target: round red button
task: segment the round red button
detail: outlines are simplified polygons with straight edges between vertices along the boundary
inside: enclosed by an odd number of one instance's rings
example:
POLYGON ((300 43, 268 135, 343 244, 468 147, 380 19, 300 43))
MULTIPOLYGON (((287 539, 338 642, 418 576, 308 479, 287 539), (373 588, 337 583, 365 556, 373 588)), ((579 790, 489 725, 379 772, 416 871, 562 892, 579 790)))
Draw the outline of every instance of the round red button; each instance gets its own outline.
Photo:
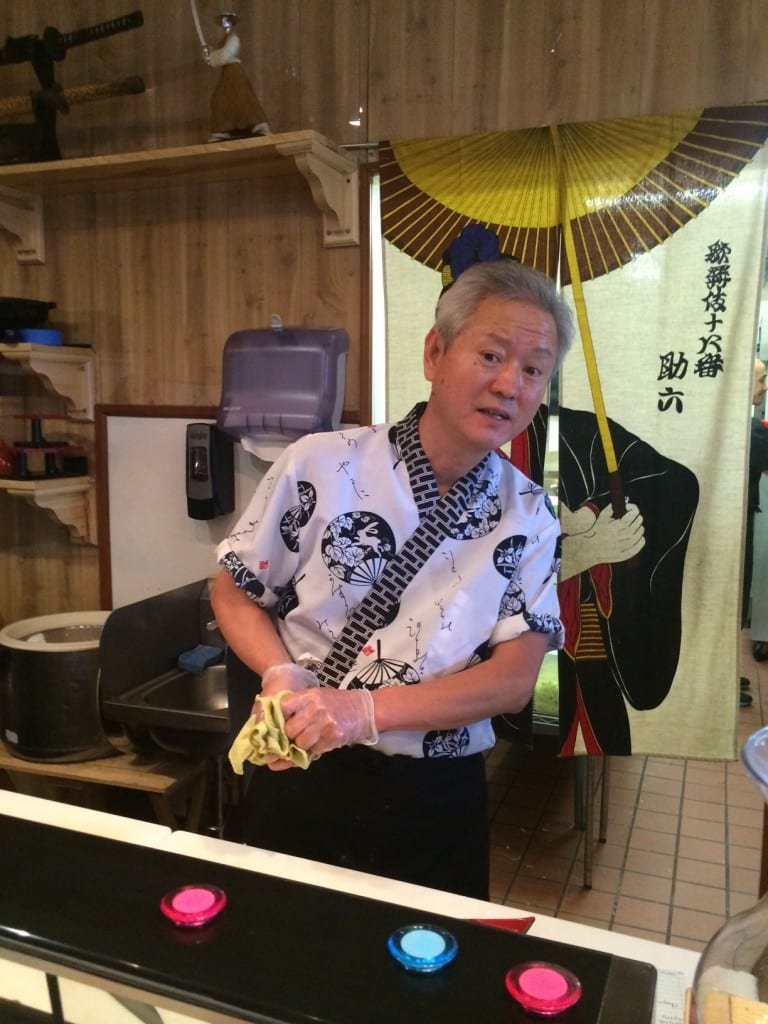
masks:
POLYGON ((199 927, 209 922, 226 906, 226 894, 218 887, 207 885, 186 885, 168 893, 160 900, 160 908, 163 914, 176 925, 182 927, 199 927))
POLYGON ((558 1015, 577 1003, 581 996, 581 984, 574 974, 561 966, 544 962, 528 962, 516 966, 507 973, 505 981, 509 994, 529 1013, 544 1017, 550 1017, 558 1015))

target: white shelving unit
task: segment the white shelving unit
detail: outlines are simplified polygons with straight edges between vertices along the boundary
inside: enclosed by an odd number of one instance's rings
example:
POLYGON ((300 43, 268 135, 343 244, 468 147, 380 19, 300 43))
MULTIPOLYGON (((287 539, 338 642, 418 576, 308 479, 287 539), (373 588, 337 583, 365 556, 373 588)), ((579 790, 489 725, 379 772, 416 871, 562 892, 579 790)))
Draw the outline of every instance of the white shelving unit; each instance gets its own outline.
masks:
MULTIPOLYGON (((4 365, 17 367, 39 378, 47 390, 67 401, 70 406, 68 418, 75 422, 92 422, 94 417, 94 373, 92 349, 68 346, 52 346, 21 343, 16 345, 0 343, 0 374, 4 365)), ((94 479, 90 476, 64 476, 32 479, 14 479, 0 478, 0 490, 51 512, 60 521, 67 525, 75 538, 93 544, 97 541, 94 479)))

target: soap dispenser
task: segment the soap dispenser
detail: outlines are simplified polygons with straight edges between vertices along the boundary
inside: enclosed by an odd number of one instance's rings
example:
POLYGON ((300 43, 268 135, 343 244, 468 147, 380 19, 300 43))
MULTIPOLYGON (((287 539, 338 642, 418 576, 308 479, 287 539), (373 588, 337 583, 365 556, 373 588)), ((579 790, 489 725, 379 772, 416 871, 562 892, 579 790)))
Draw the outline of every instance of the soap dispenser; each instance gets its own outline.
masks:
POLYGON ((232 441, 212 423, 189 423, 186 432, 186 487, 188 516, 193 519, 206 520, 232 512, 235 504, 234 471, 234 451, 232 441))

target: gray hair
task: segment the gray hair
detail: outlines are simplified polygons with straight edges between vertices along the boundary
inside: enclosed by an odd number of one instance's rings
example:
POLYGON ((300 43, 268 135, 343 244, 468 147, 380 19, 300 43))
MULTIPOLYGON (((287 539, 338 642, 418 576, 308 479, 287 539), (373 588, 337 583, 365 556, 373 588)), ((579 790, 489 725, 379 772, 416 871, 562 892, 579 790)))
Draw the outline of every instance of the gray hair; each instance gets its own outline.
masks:
POLYGON ((527 302, 552 316, 556 326, 558 346, 556 365, 560 366, 573 341, 573 319, 571 310, 559 294, 553 280, 537 270, 511 259, 477 262, 461 273, 457 280, 441 294, 436 307, 435 324, 447 346, 453 340, 486 297, 497 295, 506 300, 527 302))

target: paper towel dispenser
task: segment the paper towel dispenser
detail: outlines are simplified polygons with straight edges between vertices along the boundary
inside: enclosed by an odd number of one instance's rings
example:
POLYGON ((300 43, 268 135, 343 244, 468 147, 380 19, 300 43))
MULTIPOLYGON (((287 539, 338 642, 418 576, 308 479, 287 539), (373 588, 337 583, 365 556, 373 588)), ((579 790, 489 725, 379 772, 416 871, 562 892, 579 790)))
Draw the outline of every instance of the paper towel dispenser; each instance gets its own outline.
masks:
POLYGON ((217 413, 217 427, 234 439, 253 442, 248 448, 276 441, 284 445, 306 434, 335 429, 339 426, 343 405, 347 354, 349 345, 347 332, 340 328, 310 328, 283 326, 279 322, 271 328, 239 330, 230 336, 224 346, 221 398, 217 413))

